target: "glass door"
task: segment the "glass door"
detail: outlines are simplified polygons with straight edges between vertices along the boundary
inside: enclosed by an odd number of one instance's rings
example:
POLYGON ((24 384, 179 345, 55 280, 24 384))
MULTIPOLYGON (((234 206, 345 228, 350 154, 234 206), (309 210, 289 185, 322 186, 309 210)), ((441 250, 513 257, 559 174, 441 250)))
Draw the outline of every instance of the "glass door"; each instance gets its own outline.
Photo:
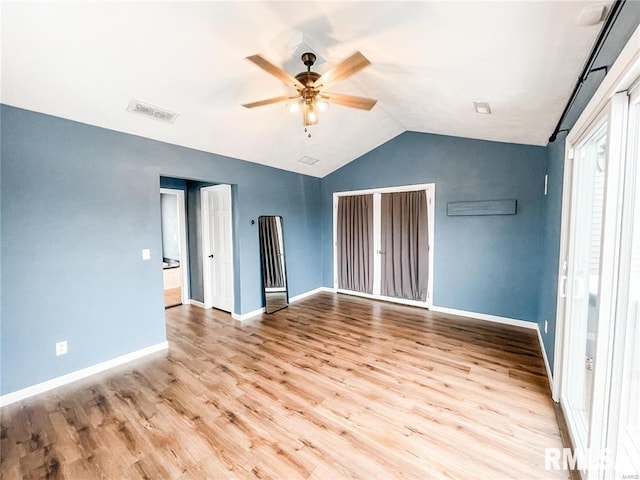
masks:
POLYGON ((611 421, 609 427, 609 445, 615 453, 615 478, 639 478, 640 474, 640 85, 633 95, 629 111, 628 144, 628 162, 625 173, 625 210, 622 225, 622 240, 620 260, 620 293, 616 315, 618 324, 614 344, 614 358, 611 406, 611 421))
POLYGON ((634 187, 630 187, 626 147, 629 96, 627 92, 617 92, 607 103, 602 112, 573 144, 574 150, 570 151, 568 173, 571 179, 571 189, 567 204, 569 211, 568 243, 564 258, 567 265, 566 296, 564 311, 563 349, 560 400, 579 461, 578 467, 584 480, 610 478, 616 447, 613 439, 616 435, 619 415, 621 382, 616 380, 616 374, 622 370, 622 350, 620 346, 627 337, 620 329, 622 325, 619 304, 630 280, 622 275, 624 270, 622 260, 628 256, 629 209, 634 187))
MULTIPOLYGON (((573 458, 583 480, 628 479, 640 477, 640 142, 640 30, 638 28, 595 95, 566 138, 562 230, 559 271, 557 352, 554 376, 554 395, 558 394, 574 449, 573 458)), ((568 469, 571 462, 565 462, 563 469, 568 469)))
POLYGON ((585 141, 575 150, 571 206, 570 253, 568 260, 567 307, 567 339, 565 387, 563 391, 568 419, 574 430, 574 441, 584 448, 587 444, 591 412, 598 323, 601 248, 604 192, 607 150, 607 122, 605 118, 587 135, 585 141))

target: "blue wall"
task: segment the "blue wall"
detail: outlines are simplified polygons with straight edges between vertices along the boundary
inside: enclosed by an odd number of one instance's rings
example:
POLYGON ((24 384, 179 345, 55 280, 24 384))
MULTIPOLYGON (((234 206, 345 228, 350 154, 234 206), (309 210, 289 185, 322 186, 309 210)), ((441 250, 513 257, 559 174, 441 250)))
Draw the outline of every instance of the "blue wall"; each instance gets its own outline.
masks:
POLYGON ((204 303, 203 266, 202 233, 201 208, 201 188, 213 185, 205 182, 186 181, 186 187, 187 191, 186 200, 188 232, 189 242, 190 274, 190 293, 191 299, 204 303))
POLYGON ((333 253, 332 248, 332 193, 342 191, 422 183, 435 183, 434 305, 530 321, 538 321, 538 308, 542 202, 545 161, 545 148, 407 132, 368 153, 323 179, 322 186, 323 281, 325 286, 332 286, 333 253), (517 198, 519 212, 513 216, 469 216, 447 217, 446 202, 517 198))
MULTIPOLYGON (((564 155, 566 132, 558 135, 556 141, 547 145, 547 165, 546 170, 549 177, 548 193, 544 201, 543 218, 544 230, 541 263, 539 313, 538 322, 543 339, 544 346, 550 366, 553 372, 556 322, 557 278, 558 271, 562 202, 562 190, 564 163, 564 155), (548 334, 544 334, 544 320, 548 320, 548 334)), ((605 66, 611 67, 640 22, 640 1, 632 0, 624 3, 618 17, 594 62, 594 68, 605 66)), ((605 77, 604 70, 590 74, 580 89, 578 95, 560 128, 570 131, 605 77)))
POLYGON ((553 368, 554 356, 556 317, 556 300, 558 281, 558 268, 562 207, 563 185, 564 155, 566 133, 560 133, 554 143, 547 145, 546 170, 548 177, 548 185, 547 194, 544 198, 543 219, 543 239, 541 259, 540 288, 539 314, 538 321, 550 368, 553 368), (548 329, 546 335, 544 329, 544 321, 548 320, 548 329))
POLYGON ((160 177, 160 188, 165 188, 170 189, 181 190, 185 193, 185 197, 187 190, 187 180, 182 179, 178 178, 166 177, 160 177))
POLYGON ((166 340, 163 301, 159 183, 160 175, 233 184, 236 288, 236 311, 242 313, 262 307, 262 300, 257 228, 249 223, 260 215, 279 214, 285 218, 285 234, 291 295, 309 291, 321 284, 319 259, 320 239, 319 203, 320 179, 107 130, 2 105, 1 154, 2 167, 1 338, 2 382, 0 392, 5 394, 166 340), (68 340, 69 354, 56 358, 54 343, 63 339, 68 340), (150 247, 153 261, 141 261, 141 249, 150 247))

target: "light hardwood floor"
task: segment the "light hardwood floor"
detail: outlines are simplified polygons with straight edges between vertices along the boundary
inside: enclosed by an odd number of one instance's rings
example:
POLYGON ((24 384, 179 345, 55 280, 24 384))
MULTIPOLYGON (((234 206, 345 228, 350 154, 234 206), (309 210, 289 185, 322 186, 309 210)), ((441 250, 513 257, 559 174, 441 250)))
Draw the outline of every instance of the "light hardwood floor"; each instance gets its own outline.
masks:
POLYGON ((562 446, 535 332, 359 298, 321 293, 293 304, 287 309, 239 324, 220 312, 187 305, 166 310, 169 350, 2 409, 2 478, 89 478, 220 479, 224 478, 333 479, 345 478, 498 479, 569 478, 566 472, 544 470, 544 448, 562 446))
POLYGON ((164 300, 165 308, 173 307, 182 304, 182 298, 181 287, 176 287, 178 288, 166 289, 164 291, 164 300))

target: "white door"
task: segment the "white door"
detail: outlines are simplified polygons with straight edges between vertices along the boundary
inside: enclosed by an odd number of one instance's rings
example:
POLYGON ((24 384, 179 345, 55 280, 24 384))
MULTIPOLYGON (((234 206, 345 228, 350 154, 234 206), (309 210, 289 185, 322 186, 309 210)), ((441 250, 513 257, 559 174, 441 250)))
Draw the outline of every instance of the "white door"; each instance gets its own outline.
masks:
POLYGON ((203 233, 203 280, 205 308, 214 308, 230 312, 232 311, 234 302, 233 277, 232 211, 231 192, 231 185, 217 185, 210 187, 206 187, 201 190, 201 202, 203 233))

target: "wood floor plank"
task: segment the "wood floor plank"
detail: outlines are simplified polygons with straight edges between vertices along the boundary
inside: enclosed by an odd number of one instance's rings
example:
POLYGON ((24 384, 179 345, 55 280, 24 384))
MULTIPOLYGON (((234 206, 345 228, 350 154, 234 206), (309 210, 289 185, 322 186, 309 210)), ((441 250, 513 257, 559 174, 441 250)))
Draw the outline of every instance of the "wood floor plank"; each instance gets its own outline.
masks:
POLYGON ((544 448, 563 447, 535 331, 342 295, 321 293, 292 304, 289 308, 240 323, 221 312, 185 305, 166 310, 169 349, 2 409, 0 476, 4 479, 46 479, 141 478, 154 479, 255 478, 268 479, 411 478, 446 479, 569 478, 568 472, 544 470, 544 448))

